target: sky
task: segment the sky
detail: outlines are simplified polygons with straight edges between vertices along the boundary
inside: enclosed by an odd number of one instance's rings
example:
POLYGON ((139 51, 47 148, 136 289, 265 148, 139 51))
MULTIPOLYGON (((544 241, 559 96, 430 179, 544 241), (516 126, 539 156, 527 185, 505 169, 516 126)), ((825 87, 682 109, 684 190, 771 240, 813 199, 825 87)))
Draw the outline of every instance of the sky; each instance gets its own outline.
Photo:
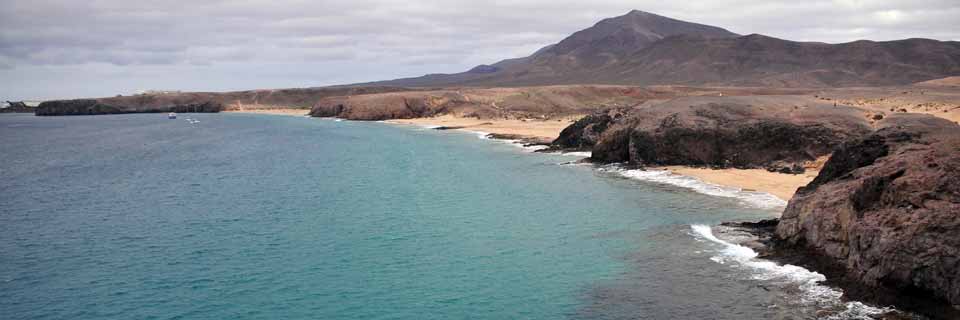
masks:
POLYGON ((689 1, 541 0, 442 1, 420 0, 351 0, 347 1, 267 0, 223 1, 183 0, 0 0, 0 100, 45 99, 110 96, 148 90, 217 91, 334 85, 463 71, 475 66, 528 55, 602 19, 622 15, 634 8, 682 20, 722 27, 740 34, 758 33, 789 40, 837 43, 862 39, 889 40, 919 37, 948 41, 960 41, 960 0, 823 0, 801 1, 738 0, 689 1))

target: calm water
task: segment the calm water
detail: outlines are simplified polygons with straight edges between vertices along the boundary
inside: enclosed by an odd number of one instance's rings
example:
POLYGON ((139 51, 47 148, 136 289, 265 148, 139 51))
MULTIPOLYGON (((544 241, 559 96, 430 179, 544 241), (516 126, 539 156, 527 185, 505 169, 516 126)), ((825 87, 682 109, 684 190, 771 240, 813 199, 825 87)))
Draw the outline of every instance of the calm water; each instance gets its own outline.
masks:
POLYGON ((535 154, 504 142, 478 139, 474 133, 436 131, 377 123, 342 122, 297 117, 229 114, 188 114, 175 121, 161 114, 66 117, 0 115, 0 319, 693 319, 810 319, 820 309, 838 310, 837 317, 854 318, 860 305, 840 303, 829 288, 816 285, 807 271, 769 265, 691 225, 773 217, 778 211, 759 208, 740 198, 710 196, 682 187, 630 178, 628 172, 562 163, 578 159, 572 156, 535 154), (183 117, 201 120, 191 125, 183 117))

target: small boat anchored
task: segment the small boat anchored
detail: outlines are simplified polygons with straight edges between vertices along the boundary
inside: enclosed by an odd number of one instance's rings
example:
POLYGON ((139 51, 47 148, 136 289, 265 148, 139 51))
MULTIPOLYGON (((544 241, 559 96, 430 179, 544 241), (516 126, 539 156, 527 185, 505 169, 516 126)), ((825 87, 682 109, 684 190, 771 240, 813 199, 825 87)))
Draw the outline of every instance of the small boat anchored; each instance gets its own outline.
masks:
POLYGON ((168 114, 168 119, 176 119, 177 117, 176 113, 172 112, 171 112, 169 113, 168 114))

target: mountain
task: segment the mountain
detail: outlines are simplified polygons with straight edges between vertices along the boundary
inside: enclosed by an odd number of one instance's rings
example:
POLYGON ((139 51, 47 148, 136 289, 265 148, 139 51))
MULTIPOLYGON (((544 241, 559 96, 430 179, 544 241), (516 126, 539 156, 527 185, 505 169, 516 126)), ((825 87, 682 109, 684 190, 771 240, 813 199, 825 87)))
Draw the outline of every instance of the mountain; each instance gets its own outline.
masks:
POLYGON ((878 42, 864 40, 839 44, 791 41, 755 34, 742 36, 721 28, 682 21, 642 11, 634 10, 622 16, 605 19, 591 27, 577 32, 557 43, 543 48, 528 57, 504 60, 490 65, 480 65, 462 73, 430 75, 364 84, 417 87, 458 86, 514 86, 572 84, 612 84, 643 85, 660 84, 804 87, 903 85, 960 74, 960 42, 918 39, 878 42))

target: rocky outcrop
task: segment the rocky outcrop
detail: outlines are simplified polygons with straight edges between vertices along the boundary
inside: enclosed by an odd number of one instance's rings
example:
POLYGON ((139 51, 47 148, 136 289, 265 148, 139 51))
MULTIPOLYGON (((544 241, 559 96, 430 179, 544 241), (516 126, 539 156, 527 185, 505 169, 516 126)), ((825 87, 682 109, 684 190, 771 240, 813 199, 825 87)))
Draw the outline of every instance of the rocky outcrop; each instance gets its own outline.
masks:
POLYGON ((35 112, 36 108, 28 105, 22 101, 7 101, 7 106, 0 108, 0 113, 31 113, 35 112))
POLYGON ((323 99, 313 106, 309 114, 314 117, 336 117, 354 120, 372 120, 405 119, 433 116, 445 111, 445 104, 452 99, 448 97, 433 97, 428 94, 416 93, 399 94, 394 92, 389 94, 334 97, 323 99))
POLYGON ((43 102, 36 108, 35 115, 40 116, 88 115, 110 114, 141 113, 193 112, 208 113, 222 111, 222 104, 210 102, 187 103, 163 105, 122 105, 112 104, 93 99, 76 99, 74 100, 56 100, 43 102))
POLYGON ((952 122, 926 115, 896 114, 881 120, 878 131, 844 144, 832 156, 815 180, 798 191, 788 204, 776 229, 776 237, 786 246, 801 248, 832 259, 844 266, 849 277, 864 284, 943 299, 954 305, 960 305, 960 193, 960 127, 952 122))
POLYGON ((593 148, 599 140, 602 134, 614 120, 622 117, 622 113, 614 110, 604 110, 582 118, 563 130, 556 139, 551 144, 567 150, 589 150, 593 148))
POLYGON ((862 111, 858 109, 813 103, 800 97, 693 97, 676 99, 658 104, 642 105, 626 111, 622 117, 614 118, 604 113, 585 118, 567 128, 555 142, 556 148, 583 148, 592 145, 592 160, 599 162, 625 162, 642 165, 678 165, 747 168, 793 169, 831 152, 844 141, 867 134, 871 129, 862 111))

